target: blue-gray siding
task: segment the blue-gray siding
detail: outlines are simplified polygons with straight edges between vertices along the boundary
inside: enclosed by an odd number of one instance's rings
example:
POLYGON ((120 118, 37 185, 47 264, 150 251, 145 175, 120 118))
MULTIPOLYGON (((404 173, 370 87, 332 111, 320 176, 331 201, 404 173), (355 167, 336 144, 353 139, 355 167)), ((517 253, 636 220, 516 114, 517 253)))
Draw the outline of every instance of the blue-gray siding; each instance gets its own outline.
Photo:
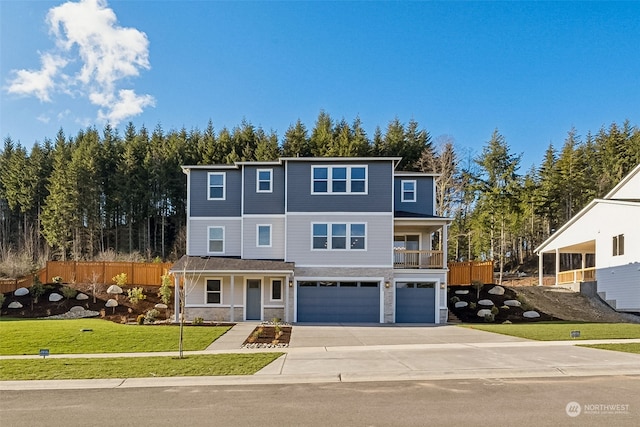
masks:
POLYGON ((288 189, 287 202, 289 212, 388 212, 392 212, 392 187, 393 165, 392 161, 377 161, 344 163, 289 161, 287 165, 287 185, 288 189), (341 195, 331 194, 311 194, 311 174, 312 166, 332 166, 334 165, 368 165, 368 193, 363 195, 355 194, 345 194, 341 195))
POLYGON ((244 214, 284 214, 285 201, 284 188, 284 167, 276 165, 258 166, 244 165, 244 185, 245 191, 244 214), (258 193, 256 190, 256 174, 258 169, 272 169, 272 193, 258 193))
POLYGON ((192 169, 190 172, 190 217, 237 217, 241 215, 241 200, 242 176, 240 170, 214 170, 192 169), (225 200, 208 200, 208 172, 222 172, 226 174, 225 185, 225 190, 226 196, 225 200))
POLYGON ((187 238, 188 245, 187 250, 187 254, 193 256, 232 256, 236 257, 241 255, 241 226, 242 222, 240 218, 230 218, 221 220, 211 219, 189 219, 189 232, 187 238), (224 254, 212 254, 208 252, 208 226, 224 227, 224 254))
POLYGON ((433 205, 434 197, 434 186, 433 177, 407 176, 396 176, 394 179, 394 188, 395 210, 419 214, 430 215, 435 215, 435 210, 433 205), (402 202, 401 181, 405 180, 416 180, 416 186, 417 196, 415 202, 402 202))

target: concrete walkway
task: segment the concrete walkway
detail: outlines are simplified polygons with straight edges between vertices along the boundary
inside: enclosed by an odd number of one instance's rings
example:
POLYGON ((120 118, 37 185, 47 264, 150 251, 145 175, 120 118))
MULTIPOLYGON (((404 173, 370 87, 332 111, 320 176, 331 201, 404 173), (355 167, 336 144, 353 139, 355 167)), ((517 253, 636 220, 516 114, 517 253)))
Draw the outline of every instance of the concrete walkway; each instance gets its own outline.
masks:
MULTIPOLYGON (((282 349, 241 349, 240 345, 258 323, 239 323, 205 350, 186 354, 242 353, 273 351, 286 353, 253 376, 186 377, 91 380, 31 381, 0 381, 0 390, 35 389, 66 389, 89 388, 196 386, 205 385, 268 384, 456 379, 589 376, 600 375, 640 375, 640 355, 579 347, 576 345, 602 343, 640 343, 640 339, 618 340, 533 341, 454 326, 340 325, 294 325, 290 346, 282 349)), ((139 357, 169 355, 175 356, 176 352, 158 353, 97 354, 91 355, 53 355, 49 357, 139 357)), ((31 358, 39 356, 5 356, 1 358, 31 358)))

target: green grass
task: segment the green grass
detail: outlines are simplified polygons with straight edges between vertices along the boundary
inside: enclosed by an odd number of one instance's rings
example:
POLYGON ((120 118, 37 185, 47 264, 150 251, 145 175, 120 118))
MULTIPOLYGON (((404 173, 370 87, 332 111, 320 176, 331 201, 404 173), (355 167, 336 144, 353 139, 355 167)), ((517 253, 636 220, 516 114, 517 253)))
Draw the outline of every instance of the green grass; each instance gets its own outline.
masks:
MULTIPOLYGON (((172 325, 124 325, 105 320, 95 319, 51 320, 14 320, 0 318, 0 355, 28 355, 39 354, 39 349, 49 349, 50 354, 65 354, 135 352, 177 351, 179 343, 179 327, 172 325)), ((185 327, 183 345, 185 351, 204 349, 227 331, 230 327, 210 327, 185 327)))
POLYGON ((122 378, 169 377, 182 376, 210 376, 233 375, 251 375, 281 356, 284 353, 254 353, 248 354, 191 355, 181 359, 174 357, 87 358, 8 359, 0 361, 0 380, 40 380, 73 379, 122 378))
POLYGON ((557 340, 572 340, 570 335, 571 331, 580 331, 580 337, 576 340, 607 339, 617 339, 640 338, 640 324, 618 323, 587 323, 565 322, 535 322, 537 323, 519 324, 465 324, 464 327, 534 340, 546 341, 557 340))
POLYGON ((626 352, 631 353, 640 354, 640 343, 629 343, 627 344, 604 344, 588 345, 584 345, 584 347, 594 348, 608 350, 626 352))

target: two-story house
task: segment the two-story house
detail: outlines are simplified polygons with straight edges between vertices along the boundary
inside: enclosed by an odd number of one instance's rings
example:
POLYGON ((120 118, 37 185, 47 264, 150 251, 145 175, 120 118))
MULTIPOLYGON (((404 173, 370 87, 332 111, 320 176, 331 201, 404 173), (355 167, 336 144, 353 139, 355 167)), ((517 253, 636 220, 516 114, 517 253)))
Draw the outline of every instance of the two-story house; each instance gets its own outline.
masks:
POLYGON ((185 318, 225 321, 268 320, 277 317, 287 322, 374 323, 444 323, 447 317, 446 248, 448 219, 435 216, 435 175, 394 171, 400 158, 283 158, 273 162, 239 162, 233 165, 183 166, 187 179, 187 253, 172 268, 176 281, 185 287, 185 318))

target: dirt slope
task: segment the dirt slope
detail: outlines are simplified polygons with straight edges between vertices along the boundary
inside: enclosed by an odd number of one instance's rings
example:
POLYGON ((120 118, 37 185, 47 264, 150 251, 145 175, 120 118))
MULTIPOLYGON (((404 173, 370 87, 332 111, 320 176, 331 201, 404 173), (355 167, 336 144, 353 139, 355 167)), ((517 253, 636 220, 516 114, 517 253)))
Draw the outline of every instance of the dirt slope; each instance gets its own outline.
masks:
POLYGON ((574 321, 595 322, 625 322, 640 323, 640 316, 636 316, 631 314, 617 312, 596 297, 590 297, 561 288, 542 286, 519 286, 510 288, 526 300, 528 304, 545 313, 564 320, 574 321))

